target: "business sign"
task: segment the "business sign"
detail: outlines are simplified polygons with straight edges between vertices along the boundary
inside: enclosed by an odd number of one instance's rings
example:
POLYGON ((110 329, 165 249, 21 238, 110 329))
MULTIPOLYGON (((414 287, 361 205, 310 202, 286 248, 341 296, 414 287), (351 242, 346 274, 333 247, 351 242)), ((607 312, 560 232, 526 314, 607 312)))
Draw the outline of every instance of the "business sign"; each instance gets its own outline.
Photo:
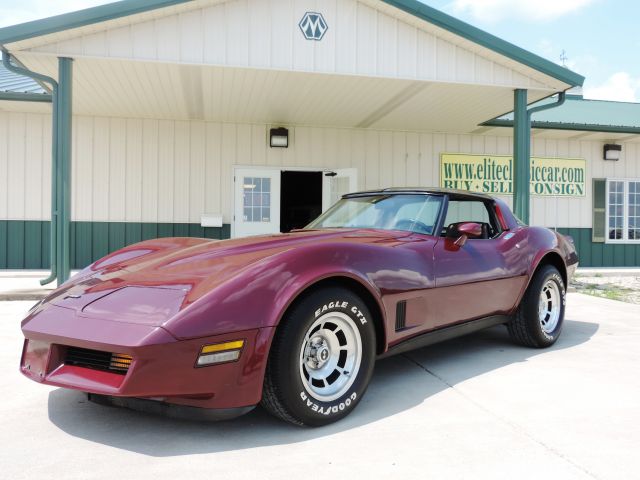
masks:
POLYGON ((327 23, 321 13, 311 12, 306 12, 299 24, 299 27, 307 40, 321 41, 328 29, 327 23))
MULTIPOLYGON (((513 193, 513 156, 503 155, 441 154, 440 177, 440 186, 444 188, 452 188, 498 195, 509 195, 513 193)), ((586 163, 584 159, 532 157, 530 168, 530 191, 531 195, 550 196, 585 196, 586 163)))

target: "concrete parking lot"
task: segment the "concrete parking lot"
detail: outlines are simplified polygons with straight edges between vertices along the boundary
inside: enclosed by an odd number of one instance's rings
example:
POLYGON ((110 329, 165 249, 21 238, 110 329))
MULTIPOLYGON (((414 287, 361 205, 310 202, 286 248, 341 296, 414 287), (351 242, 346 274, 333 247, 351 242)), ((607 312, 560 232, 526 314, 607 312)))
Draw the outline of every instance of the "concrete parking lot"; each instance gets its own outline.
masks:
POLYGON ((0 405, 0 477, 9 479, 180 478, 467 478, 472 479, 575 478, 628 479, 640 476, 640 306, 577 294, 569 294, 565 331, 557 344, 547 351, 532 350, 512 345, 502 327, 379 362, 369 391, 357 410, 344 421, 322 429, 301 429, 276 421, 260 410, 230 422, 209 424, 182 422, 88 403, 81 393, 38 385, 22 377, 17 370, 22 341, 18 323, 32 302, 0 302, 0 387, 4 395, 0 405))

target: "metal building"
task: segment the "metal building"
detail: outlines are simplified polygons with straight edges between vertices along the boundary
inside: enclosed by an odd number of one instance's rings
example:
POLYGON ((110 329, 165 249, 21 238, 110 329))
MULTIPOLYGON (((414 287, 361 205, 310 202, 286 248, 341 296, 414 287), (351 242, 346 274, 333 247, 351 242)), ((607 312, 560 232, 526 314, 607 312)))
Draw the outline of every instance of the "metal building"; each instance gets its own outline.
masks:
POLYGON ((215 238, 278 232, 301 226, 347 191, 390 186, 453 186, 483 190, 513 199, 516 213, 531 223, 557 228, 573 235, 584 265, 640 265, 640 105, 587 101, 564 93, 584 83, 579 75, 414 0, 127 0, 0 30, 0 42, 9 68, 49 76, 58 86, 55 93, 41 77, 25 86, 16 75, 0 73, 0 268, 49 268, 53 251, 60 277, 124 245, 156 236, 204 236, 215 238), (58 226, 51 235, 52 198, 58 226), (51 151, 59 161, 52 176, 51 151), (52 99, 58 103, 52 122, 52 99))

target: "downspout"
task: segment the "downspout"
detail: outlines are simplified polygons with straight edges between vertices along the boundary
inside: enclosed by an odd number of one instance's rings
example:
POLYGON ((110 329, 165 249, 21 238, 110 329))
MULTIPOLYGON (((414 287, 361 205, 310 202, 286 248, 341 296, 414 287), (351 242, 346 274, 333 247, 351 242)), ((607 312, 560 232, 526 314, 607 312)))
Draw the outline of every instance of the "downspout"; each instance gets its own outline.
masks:
MULTIPOLYGON (((566 91, 564 91, 559 93, 558 98, 556 102, 544 105, 540 105, 532 108, 527 111, 527 119, 529 131, 530 131, 532 122, 532 114, 542 111, 551 109, 559 107, 565 103, 566 97, 566 91)), ((557 212, 556 215, 556 220, 554 230, 557 231, 557 212)), ((557 208, 557 202, 556 205, 557 208)))
POLYGON ((16 66, 11 63, 11 54, 3 48, 2 55, 3 66, 8 70, 19 75, 28 77, 41 82, 51 85, 52 91, 52 151, 52 169, 51 173, 52 179, 51 186, 52 190, 51 194, 51 217, 50 240, 50 253, 51 273, 47 278, 40 281, 41 285, 45 285, 54 281, 57 277, 57 264, 56 260, 57 252, 57 218, 58 214, 57 203, 57 167, 58 163, 57 132, 58 88, 58 83, 51 77, 16 66))
POLYGON ((560 92, 556 102, 527 109, 527 91, 519 89, 514 91, 514 181, 513 198, 514 212, 525 224, 529 224, 530 210, 530 167, 531 133, 532 115, 538 112, 558 107, 564 103, 566 98, 566 92, 560 92))
POLYGON ((561 92, 560 91, 557 101, 553 103, 542 105, 529 109, 527 113, 528 117, 529 127, 531 126, 531 118, 532 114, 542 111, 551 109, 556 108, 564 104, 566 99, 566 92, 565 91, 561 92))

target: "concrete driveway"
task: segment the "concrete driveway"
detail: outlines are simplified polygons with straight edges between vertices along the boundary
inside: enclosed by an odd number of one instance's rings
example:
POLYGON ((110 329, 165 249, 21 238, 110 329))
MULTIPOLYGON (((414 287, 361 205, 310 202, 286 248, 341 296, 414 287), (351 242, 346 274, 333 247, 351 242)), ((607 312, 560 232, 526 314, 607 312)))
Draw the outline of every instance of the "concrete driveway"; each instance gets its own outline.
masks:
POLYGON ((0 387, 5 395, 0 403, 0 477, 13 479, 174 478, 323 478, 467 478, 471 479, 610 478, 640 478, 640 306, 570 293, 564 335, 552 349, 541 351, 512 346, 502 327, 379 362, 370 389, 357 410, 341 423, 319 429, 301 429, 279 422, 258 409, 243 418, 224 423, 210 424, 187 423, 88 403, 81 393, 38 385, 23 378, 16 370, 22 344, 19 323, 30 302, 0 302, 0 387))

